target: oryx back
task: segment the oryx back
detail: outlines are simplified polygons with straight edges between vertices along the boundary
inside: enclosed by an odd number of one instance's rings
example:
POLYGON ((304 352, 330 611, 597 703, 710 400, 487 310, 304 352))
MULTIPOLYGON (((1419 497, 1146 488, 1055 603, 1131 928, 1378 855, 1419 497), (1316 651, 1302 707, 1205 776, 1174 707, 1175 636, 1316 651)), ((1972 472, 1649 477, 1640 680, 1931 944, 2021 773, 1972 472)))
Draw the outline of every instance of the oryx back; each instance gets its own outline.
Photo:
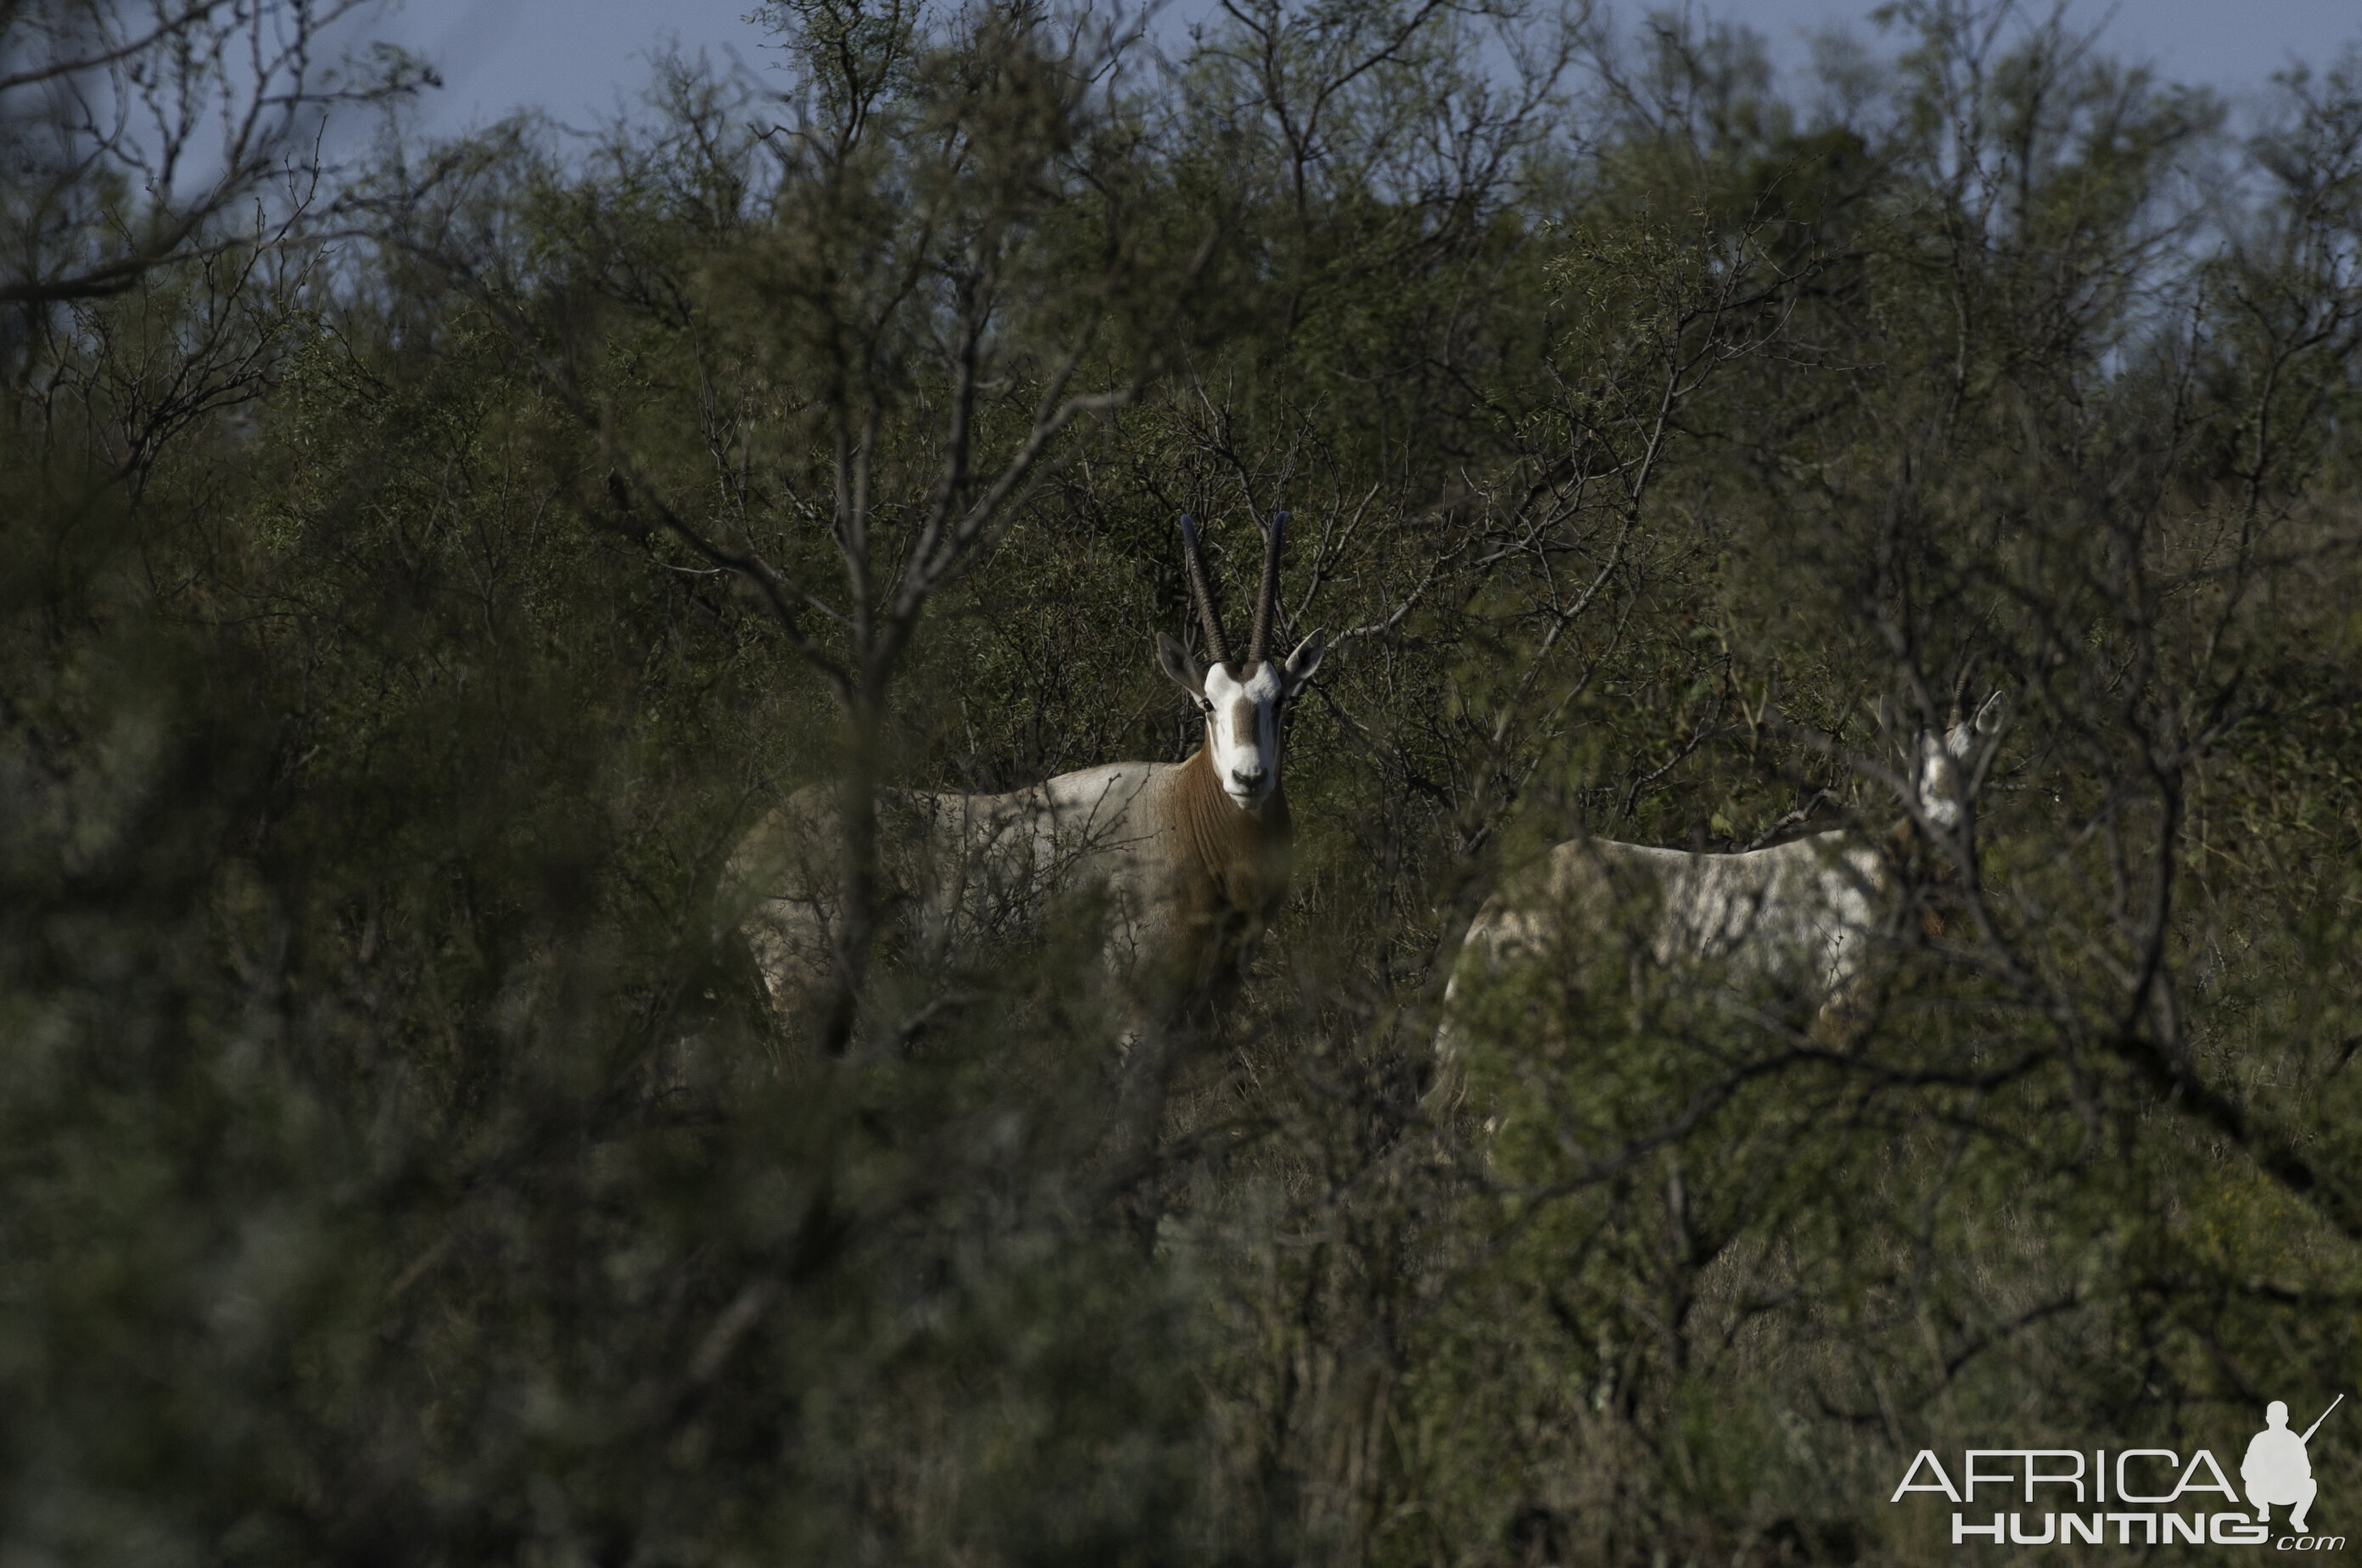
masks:
POLYGON ((1712 966, 1732 981, 1769 984, 1822 1003, 1850 982, 1862 960, 1890 876, 1885 855, 1865 834, 1838 829, 1770 848, 1737 854, 1703 854, 1598 839, 1577 839, 1555 846, 1537 873, 1516 878, 1489 900, 1473 922, 1446 999, 1455 996, 1471 964, 1490 970, 1518 960, 1549 955, 1564 961, 1614 958, 1661 966, 1698 964, 1712 966))

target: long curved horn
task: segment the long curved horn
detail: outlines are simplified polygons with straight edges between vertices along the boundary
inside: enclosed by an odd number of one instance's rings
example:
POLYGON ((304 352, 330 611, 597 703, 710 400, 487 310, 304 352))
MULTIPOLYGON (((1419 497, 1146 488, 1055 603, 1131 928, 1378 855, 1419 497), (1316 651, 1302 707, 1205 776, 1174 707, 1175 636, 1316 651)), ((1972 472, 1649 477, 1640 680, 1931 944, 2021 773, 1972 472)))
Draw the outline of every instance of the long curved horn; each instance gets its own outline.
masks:
POLYGON ((1210 659, 1217 664, 1230 664, 1230 657, 1199 548, 1196 528, 1192 518, 1185 513, 1179 520, 1183 541, 1186 573, 1198 613, 1210 659))
POLYGON ((1247 659, 1249 668, 1268 657, 1268 639, 1278 591, 1282 541, 1290 514, 1285 511, 1275 513, 1266 541, 1266 549, 1247 659))

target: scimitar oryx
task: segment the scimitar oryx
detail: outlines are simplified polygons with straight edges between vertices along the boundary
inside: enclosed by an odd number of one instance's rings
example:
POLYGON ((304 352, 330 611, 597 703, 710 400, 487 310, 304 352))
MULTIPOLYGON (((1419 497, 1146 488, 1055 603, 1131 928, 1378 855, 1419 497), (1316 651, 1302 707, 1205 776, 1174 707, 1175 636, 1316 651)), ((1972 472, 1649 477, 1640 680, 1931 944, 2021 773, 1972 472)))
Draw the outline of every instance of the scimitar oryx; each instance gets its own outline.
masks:
MULTIPOLYGON (((1203 745, 1183 763, 1119 762, 1060 775, 1005 795, 890 790, 878 801, 885 840, 902 846, 896 867, 913 898, 918 940, 949 955, 1005 922, 1021 922, 1047 897, 1096 889, 1106 896, 1107 961, 1134 997, 1134 1016, 1217 1002, 1239 982, 1256 938, 1282 906, 1287 889, 1290 823, 1281 775, 1286 717, 1322 660, 1323 635, 1314 631, 1283 661, 1271 657, 1286 513, 1277 513, 1266 534, 1260 591, 1244 658, 1231 657, 1191 518, 1180 519, 1187 580, 1212 662, 1202 668, 1175 638, 1157 635, 1157 662, 1203 714, 1203 745)), ((725 884, 770 999, 784 1012, 808 1005, 829 977, 833 908, 828 846, 836 840, 837 791, 821 784, 799 791, 758 823, 732 856, 725 884)))
POLYGON ((1857 993, 1874 942, 1894 919, 1907 867, 1930 833, 1956 838, 1966 825, 1980 751, 2001 728, 1998 692, 1968 719, 1956 708, 1944 736, 1921 732, 1915 799, 1893 829, 1884 834, 1842 827, 1758 851, 1699 854, 1588 837, 1565 841, 1490 896, 1472 922, 1447 986, 1437 1052, 1449 1067, 1466 1043, 1455 1013, 1472 988, 1513 962, 1553 958, 1578 964, 1632 954, 1658 966, 1710 966, 1727 985, 1770 987, 1805 999, 1826 1019, 1842 1013, 1857 993))

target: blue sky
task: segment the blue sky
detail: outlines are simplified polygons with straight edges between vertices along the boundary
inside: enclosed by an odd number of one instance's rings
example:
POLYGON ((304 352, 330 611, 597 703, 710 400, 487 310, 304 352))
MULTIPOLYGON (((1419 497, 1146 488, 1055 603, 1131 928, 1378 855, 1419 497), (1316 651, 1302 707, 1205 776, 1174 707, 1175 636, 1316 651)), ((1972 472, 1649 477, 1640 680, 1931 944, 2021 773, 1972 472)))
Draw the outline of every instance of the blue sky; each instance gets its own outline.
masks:
MULTIPOLYGON (((423 108, 424 127, 437 133, 461 130, 528 103, 578 124, 613 107, 645 78, 648 52, 663 39, 759 65, 761 35, 744 20, 752 0, 403 0, 379 33, 422 51, 439 65, 447 86, 423 108)), ((2081 26, 2107 23, 2106 39, 2120 54, 2154 61, 2170 77, 2206 83, 2235 98, 2258 88, 2292 60, 2324 62, 2349 42, 2362 41, 2362 4, 2349 0, 2070 0, 2070 16, 2081 26)), ((1867 38, 1873 0, 1692 0, 1698 10, 1743 21, 1768 38, 1783 64, 1802 62, 1808 33, 1830 23, 1851 24, 1867 38)), ((1209 0, 1182 0, 1167 15, 1184 20, 1194 9, 1210 9, 1209 0)), ((1628 2, 1616 7, 1620 15, 1637 16, 1643 7, 1628 2)))

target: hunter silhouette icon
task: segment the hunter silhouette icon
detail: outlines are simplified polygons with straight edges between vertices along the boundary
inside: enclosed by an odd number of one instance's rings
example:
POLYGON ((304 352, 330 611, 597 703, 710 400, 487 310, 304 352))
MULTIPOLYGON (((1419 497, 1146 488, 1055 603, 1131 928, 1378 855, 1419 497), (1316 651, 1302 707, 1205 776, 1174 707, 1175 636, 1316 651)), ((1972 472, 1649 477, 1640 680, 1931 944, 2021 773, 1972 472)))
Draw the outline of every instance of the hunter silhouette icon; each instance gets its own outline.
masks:
POLYGON ((2283 1401, 2271 1401, 2267 1409, 2268 1428, 2252 1438, 2241 1466, 2241 1475, 2258 1522, 2268 1522, 2271 1505, 2290 1507, 2290 1525, 2298 1533, 2310 1533, 2305 1517, 2319 1489, 2311 1473, 2306 1443, 2344 1397, 2341 1393, 2317 1420, 2301 1435, 2288 1430, 2289 1408, 2283 1401))

